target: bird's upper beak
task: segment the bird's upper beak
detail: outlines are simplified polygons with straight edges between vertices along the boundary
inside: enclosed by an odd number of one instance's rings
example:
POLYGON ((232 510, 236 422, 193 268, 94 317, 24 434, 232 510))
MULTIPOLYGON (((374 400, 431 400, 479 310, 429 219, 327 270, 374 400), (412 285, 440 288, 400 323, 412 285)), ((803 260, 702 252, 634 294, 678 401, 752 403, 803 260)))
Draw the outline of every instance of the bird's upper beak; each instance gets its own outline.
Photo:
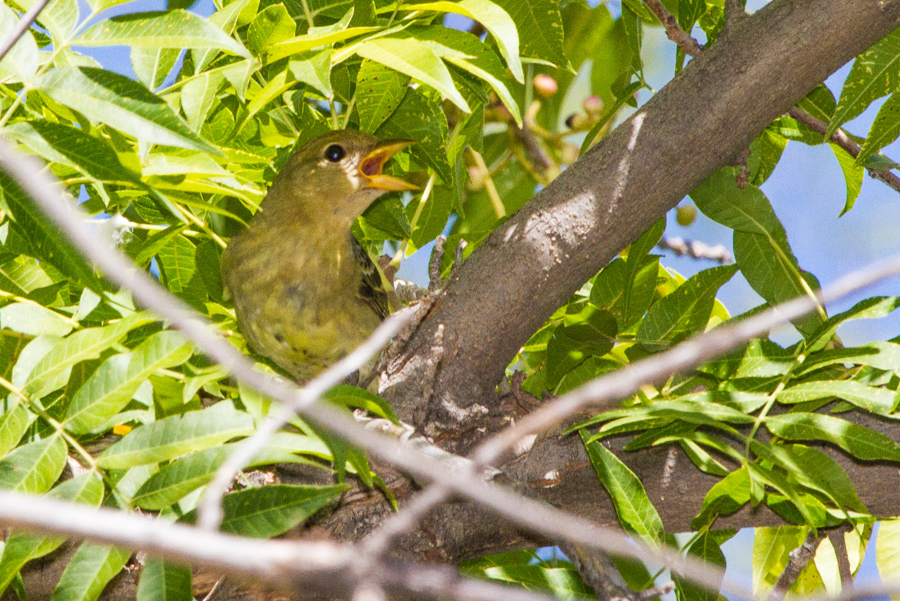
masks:
POLYGON ((411 140, 386 140, 378 143, 362 160, 359 167, 360 173, 366 181, 365 187, 389 191, 415 190, 419 187, 401 179, 382 173, 382 168, 389 158, 398 152, 415 143, 411 140))

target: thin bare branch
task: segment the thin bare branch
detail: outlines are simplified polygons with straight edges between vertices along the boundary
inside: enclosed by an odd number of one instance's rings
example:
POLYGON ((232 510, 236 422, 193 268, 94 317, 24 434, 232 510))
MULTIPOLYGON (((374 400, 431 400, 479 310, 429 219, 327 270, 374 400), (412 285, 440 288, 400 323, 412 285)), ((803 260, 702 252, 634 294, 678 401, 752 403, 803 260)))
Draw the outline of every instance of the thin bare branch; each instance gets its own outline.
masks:
POLYGON ((848 552, 846 544, 845 534, 853 530, 852 526, 848 524, 847 524, 828 530, 827 535, 835 552, 842 588, 853 588, 853 578, 849 561, 848 552))
POLYGON ((396 514, 385 521, 379 529, 361 542, 360 550, 363 555, 370 558, 381 556, 389 547, 391 542, 396 538, 412 531, 416 526, 433 508, 442 503, 450 496, 450 490, 440 485, 432 485, 413 498, 411 502, 396 514))
POLYGON ((682 256, 686 255, 696 259, 707 259, 716 261, 722 264, 730 263, 734 263, 734 258, 728 250, 722 245, 711 246, 699 241, 685 240, 679 237, 675 237, 663 236, 657 246, 663 249, 670 250, 678 256, 682 256))
MULTIPOLYGON (((677 20, 662 4, 660 0, 644 0, 644 2, 653 13, 663 24, 670 40, 674 42, 689 56, 696 57, 704 49, 690 35, 679 27, 677 20)), ((789 115, 820 134, 825 135, 828 124, 816 118, 796 106, 789 110, 789 115)), ((861 148, 839 128, 832 135, 830 140, 845 150, 854 158, 858 157, 861 148)), ((900 193, 900 178, 887 169, 868 169, 869 175, 873 178, 881 181, 900 193)), ((739 0, 727 0, 726 5, 726 16, 731 21, 736 21, 747 16, 739 0)), ((744 170, 746 165, 742 163, 744 170)))
MULTIPOLYGON (((642 541, 631 539, 618 530, 606 528, 521 496, 502 487, 485 483, 471 470, 451 470, 444 461, 412 450, 397 441, 363 428, 339 409, 325 404, 308 403, 303 391, 288 382, 255 371, 251 362, 233 346, 213 333, 211 325, 180 300, 168 294, 156 280, 137 268, 118 250, 96 236, 82 224, 85 217, 79 209, 60 197, 50 177, 35 158, 16 154, 5 141, 0 140, 0 165, 74 244, 112 280, 131 291, 136 300, 166 318, 201 350, 231 372, 235 378, 262 393, 291 406, 319 425, 408 472, 425 480, 444 485, 460 496, 490 508, 513 523, 554 540, 567 540, 622 556, 654 561, 700 584, 717 591, 724 576, 720 569, 666 548, 653 548, 642 541)), ((721 590, 748 598, 751 593, 742 586, 726 581, 721 590)))
POLYGON ((668 38, 679 46, 685 54, 692 57, 696 57, 703 49, 699 43, 679 26, 677 20, 664 6, 660 0, 643 0, 645 4, 664 26, 668 38))
POLYGON ((554 601, 557 597, 481 581, 463 579, 453 568, 408 562, 396 562, 361 576, 358 572, 359 558, 351 546, 326 542, 263 540, 239 537, 213 532, 204 532, 192 527, 103 508, 96 509, 55 499, 0 491, 0 523, 4 527, 21 528, 42 533, 87 539, 137 550, 173 560, 205 566, 256 581, 273 588, 302 588, 347 598, 366 579, 367 588, 387 588, 413 594, 418 598, 454 598, 480 601, 554 601))
POLYGON ((37 0, 31 7, 22 17, 16 25, 6 36, 0 43, 0 61, 4 60, 3 59, 25 32, 34 22, 40 13, 46 6, 50 0, 37 0))
MULTIPOLYGON (((827 132, 828 124, 794 106, 787 112, 790 116, 814 131, 824 136, 827 132)), ((839 127, 831 136, 830 141, 836 144, 847 152, 854 158, 858 158, 861 148, 839 127)), ((873 178, 881 181, 896 191, 900 192, 900 178, 887 169, 868 169, 869 175, 873 178)))
POLYGON ((143 551, 169 559, 206 565, 261 580, 282 581, 287 577, 303 580, 310 578, 321 578, 320 574, 334 575, 352 567, 353 555, 351 548, 328 542, 268 541, 200 531, 190 526, 128 514, 107 508, 93 508, 65 501, 0 491, 0 522, 5 527, 15 527, 46 534, 60 535, 110 544, 143 551))
POLYGON ((782 601, 787 592, 797 579, 800 574, 814 556, 821 541, 826 535, 818 533, 814 530, 810 530, 803 544, 789 553, 790 560, 780 575, 768 596, 767 601, 782 601))
POLYGON ((781 325, 814 311, 821 303, 830 302, 884 279, 900 275, 900 255, 896 255, 845 276, 815 294, 814 298, 806 296, 787 301, 760 314, 735 323, 726 324, 688 340, 663 353, 652 356, 592 381, 564 395, 524 418, 514 426, 486 441, 474 455, 475 462, 480 465, 493 463, 525 436, 547 431, 589 408, 594 410, 608 406, 636 393, 641 386, 662 382, 672 375, 685 372, 738 348, 751 339, 762 335, 781 325))

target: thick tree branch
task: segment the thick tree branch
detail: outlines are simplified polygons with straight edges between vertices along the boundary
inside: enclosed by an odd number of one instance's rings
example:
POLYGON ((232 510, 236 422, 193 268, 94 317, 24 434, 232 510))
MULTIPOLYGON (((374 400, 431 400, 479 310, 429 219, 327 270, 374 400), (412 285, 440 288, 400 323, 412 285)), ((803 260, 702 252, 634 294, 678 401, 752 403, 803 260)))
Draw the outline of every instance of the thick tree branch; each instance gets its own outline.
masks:
POLYGON ((489 236, 452 279, 447 292, 407 346, 409 350, 404 369, 392 374, 384 391, 402 418, 419 427, 434 422, 464 430, 469 426, 446 408, 478 404, 491 409, 496 403, 494 392, 506 366, 529 336, 589 278, 715 170, 732 162, 759 132, 843 64, 900 25, 900 0, 776 0, 751 16, 739 20, 644 107, 602 141, 489 236), (430 399, 423 400, 418 386, 425 366, 415 360, 418 350, 425 347, 442 325, 444 353, 430 399), (819 32, 817 36, 798 35, 798 30, 819 32))

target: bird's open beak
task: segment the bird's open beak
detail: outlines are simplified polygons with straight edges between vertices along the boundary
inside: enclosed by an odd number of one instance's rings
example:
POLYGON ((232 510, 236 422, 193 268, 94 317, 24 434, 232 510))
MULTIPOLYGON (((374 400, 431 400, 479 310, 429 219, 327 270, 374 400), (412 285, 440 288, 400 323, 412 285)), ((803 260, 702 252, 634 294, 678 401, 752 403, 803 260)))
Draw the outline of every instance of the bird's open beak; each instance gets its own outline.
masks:
POLYGON ((389 191, 415 190, 419 187, 401 179, 382 173, 383 165, 395 154, 416 142, 409 140, 387 140, 378 143, 375 148, 364 157, 359 166, 360 173, 366 181, 365 187, 389 191))

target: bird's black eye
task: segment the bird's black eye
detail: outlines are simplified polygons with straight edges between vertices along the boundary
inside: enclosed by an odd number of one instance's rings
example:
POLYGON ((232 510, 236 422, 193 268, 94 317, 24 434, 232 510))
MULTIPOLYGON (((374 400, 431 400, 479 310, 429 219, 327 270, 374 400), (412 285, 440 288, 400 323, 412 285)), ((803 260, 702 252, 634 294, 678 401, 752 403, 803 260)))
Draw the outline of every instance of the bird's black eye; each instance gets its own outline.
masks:
POLYGON ((346 152, 342 146, 337 144, 332 144, 325 149, 324 156, 328 161, 333 162, 337 162, 344 158, 346 154, 346 152))

